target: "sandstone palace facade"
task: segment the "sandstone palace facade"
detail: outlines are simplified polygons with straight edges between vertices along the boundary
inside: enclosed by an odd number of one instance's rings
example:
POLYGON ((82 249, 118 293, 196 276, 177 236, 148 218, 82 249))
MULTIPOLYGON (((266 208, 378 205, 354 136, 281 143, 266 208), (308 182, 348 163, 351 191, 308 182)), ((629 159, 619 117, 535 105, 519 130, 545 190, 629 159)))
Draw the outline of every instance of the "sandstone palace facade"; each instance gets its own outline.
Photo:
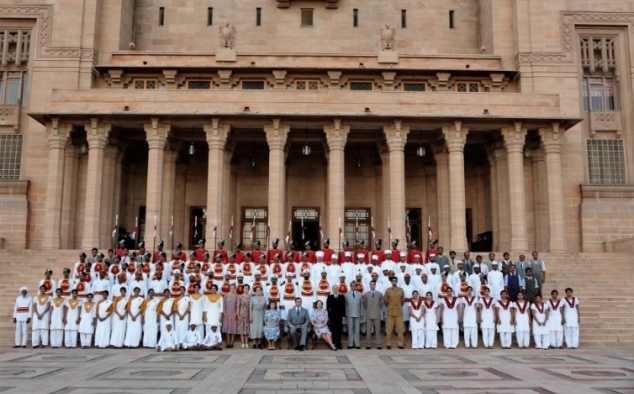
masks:
POLYGON ((135 230, 151 250, 156 225, 156 240, 179 241, 190 249, 199 238, 229 240, 229 226, 234 228, 232 241, 250 247, 252 226, 257 239, 284 238, 311 240, 316 246, 329 237, 336 250, 341 226, 345 239, 356 238, 389 240, 388 227, 403 249, 407 236, 425 247, 431 235, 447 250, 541 251, 555 253, 626 251, 634 242, 634 78, 634 0, 234 0, 5 0, 0 6, 0 231, 5 249, 83 249, 112 247, 114 224, 121 235, 135 230))

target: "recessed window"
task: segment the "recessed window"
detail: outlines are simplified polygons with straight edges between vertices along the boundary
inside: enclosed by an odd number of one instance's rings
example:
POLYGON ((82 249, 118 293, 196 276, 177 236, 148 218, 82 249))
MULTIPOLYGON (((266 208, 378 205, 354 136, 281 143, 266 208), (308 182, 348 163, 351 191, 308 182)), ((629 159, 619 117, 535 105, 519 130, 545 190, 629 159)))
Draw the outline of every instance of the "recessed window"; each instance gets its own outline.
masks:
POLYGON ((163 26, 164 25, 165 17, 165 9, 164 7, 160 7, 159 10, 159 26, 163 26))
POLYGON ((313 9, 301 9, 301 27, 313 27, 313 9))
POLYGON ((261 8, 256 8, 256 26, 261 26, 262 17, 261 14, 261 8))
POLYGON ((306 90, 315 91, 319 90, 319 88, 320 84, 318 80, 296 80, 295 83, 296 90, 306 90))
POLYGON ((26 94, 28 90, 28 75, 26 72, 16 71, 9 71, 5 72, 3 70, 0 74, 0 105, 20 105, 25 106, 27 101, 26 94))
POLYGON ((613 77, 584 77, 582 81, 582 92, 584 109, 586 112, 591 111, 611 111, 615 110, 615 85, 613 77))
POLYGON ((426 91, 426 84, 424 83, 405 83, 403 87, 404 92, 405 91, 412 92, 422 92, 426 91))
POLYGON ((133 89, 137 90, 142 89, 157 89, 159 84, 158 85, 157 80, 153 79, 134 79, 132 83, 126 87, 129 89, 133 89))
POLYGON ((401 10, 401 26, 403 29, 407 28, 407 11, 405 10, 401 10))
POLYGON ((372 91, 373 89, 373 84, 370 82, 350 82, 349 86, 350 90, 357 91, 372 91))
POLYGON ((264 81, 242 81, 241 85, 243 90, 264 90, 264 81))
POLYGON ((459 82, 455 84, 455 89, 453 88, 449 89, 449 91, 454 91, 464 93, 468 92, 471 93, 483 92, 486 91, 481 85, 480 83, 470 82, 459 82))
POLYGON ((211 88, 211 82, 209 81, 188 81, 187 86, 188 89, 195 90, 207 90, 211 88))
POLYGON ((207 24, 208 26, 212 26, 213 24, 213 7, 208 7, 207 12, 207 24))
POLYGON ((450 10, 449 13, 449 25, 450 29, 454 29, 455 27, 455 15, 454 10, 450 10))
POLYGON ((358 27, 358 9, 353 9, 353 27, 358 27))

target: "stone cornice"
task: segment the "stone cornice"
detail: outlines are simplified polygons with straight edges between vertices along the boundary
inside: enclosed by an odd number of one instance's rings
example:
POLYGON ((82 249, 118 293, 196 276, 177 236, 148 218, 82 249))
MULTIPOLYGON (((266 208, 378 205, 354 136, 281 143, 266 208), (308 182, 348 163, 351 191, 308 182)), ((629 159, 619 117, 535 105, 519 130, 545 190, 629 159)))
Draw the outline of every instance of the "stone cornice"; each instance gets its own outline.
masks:
POLYGON ((581 195, 583 199, 603 199, 607 198, 614 199, 634 199, 634 185, 580 185, 581 195))
POLYGON ((26 196, 28 189, 29 181, 0 181, 0 195, 22 195, 26 196))

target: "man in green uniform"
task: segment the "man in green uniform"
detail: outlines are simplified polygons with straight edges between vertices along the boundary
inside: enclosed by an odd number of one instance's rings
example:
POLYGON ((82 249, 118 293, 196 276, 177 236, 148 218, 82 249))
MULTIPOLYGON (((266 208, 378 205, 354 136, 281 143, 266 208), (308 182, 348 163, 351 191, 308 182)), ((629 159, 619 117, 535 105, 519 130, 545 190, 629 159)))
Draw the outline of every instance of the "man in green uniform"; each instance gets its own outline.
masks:
POLYGON ((386 289, 384 297, 387 309, 386 314, 386 341, 387 349, 391 349, 391 340, 394 329, 396 326, 397 336, 397 344, 399 349, 404 349, 403 317, 403 307, 405 298, 403 289, 397 286, 398 281, 396 277, 392 276, 390 280, 392 287, 386 289))

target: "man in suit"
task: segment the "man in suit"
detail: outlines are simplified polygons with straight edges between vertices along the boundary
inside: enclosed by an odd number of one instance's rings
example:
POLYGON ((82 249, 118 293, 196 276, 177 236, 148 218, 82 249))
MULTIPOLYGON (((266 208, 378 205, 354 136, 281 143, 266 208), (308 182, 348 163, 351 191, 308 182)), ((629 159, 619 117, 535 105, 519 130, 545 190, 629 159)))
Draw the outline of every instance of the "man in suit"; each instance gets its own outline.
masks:
POLYGON ((310 321, 307 309, 302 307, 302 299, 298 296, 295 300, 295 306, 289 310, 286 322, 286 328, 291 336, 295 350, 303 351, 306 346, 306 342, 308 327, 310 321), (301 338, 299 344, 297 341, 297 337, 298 333, 301 333, 301 338))
POLYGON ((472 260, 470 258, 470 253, 471 252, 467 251, 463 253, 464 259, 463 258, 464 265, 464 269, 469 275, 473 273, 473 268, 474 264, 472 260))
POLYGON ((376 291, 376 281, 370 281, 370 290, 363 295, 363 307, 365 311, 367 331, 366 332, 366 349, 371 349, 371 338, 372 330, 374 330, 377 349, 382 349, 381 332, 380 328, 381 326, 381 311, 384 304, 384 296, 380 291, 376 291))
MULTIPOLYGON (((439 266, 439 267, 442 272, 443 267, 447 265, 449 265, 449 258, 443 254, 444 252, 444 248, 442 247, 438 247, 438 254, 436 257, 436 262, 439 266)), ((451 268, 450 271, 451 273, 451 268)))
POLYGON ((362 294, 357 291, 356 282, 352 281, 350 285, 350 292, 345 294, 346 314, 348 329, 348 349, 355 348, 360 350, 360 320, 362 312, 362 294))
POLYGON ((346 315, 346 304, 344 295, 339 294, 339 286, 335 284, 332 288, 332 293, 327 297, 326 307, 330 323, 330 329, 332 333, 332 339, 333 343, 338 349, 342 349, 341 338, 342 335, 343 319, 346 315))
POLYGON ((529 263, 525 261, 525 254, 524 256, 523 254, 519 256, 519 261, 515 264, 517 273, 522 279, 523 281, 526 277, 526 274, 525 269, 531 267, 529 263))

